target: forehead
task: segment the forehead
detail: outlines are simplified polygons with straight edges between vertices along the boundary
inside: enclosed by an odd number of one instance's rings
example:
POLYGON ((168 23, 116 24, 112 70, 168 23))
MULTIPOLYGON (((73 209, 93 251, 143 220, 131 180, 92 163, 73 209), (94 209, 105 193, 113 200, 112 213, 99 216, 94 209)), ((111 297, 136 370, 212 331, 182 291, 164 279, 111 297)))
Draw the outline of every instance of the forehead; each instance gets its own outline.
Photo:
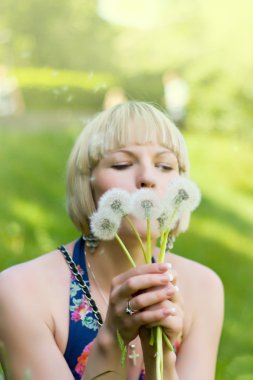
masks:
POLYGON ((127 155, 130 156, 141 156, 144 154, 148 154, 157 157, 164 156, 176 159, 176 156, 172 150, 159 144, 149 143, 145 143, 147 144, 137 144, 125 146, 117 149, 105 151, 104 157, 117 156, 127 155))

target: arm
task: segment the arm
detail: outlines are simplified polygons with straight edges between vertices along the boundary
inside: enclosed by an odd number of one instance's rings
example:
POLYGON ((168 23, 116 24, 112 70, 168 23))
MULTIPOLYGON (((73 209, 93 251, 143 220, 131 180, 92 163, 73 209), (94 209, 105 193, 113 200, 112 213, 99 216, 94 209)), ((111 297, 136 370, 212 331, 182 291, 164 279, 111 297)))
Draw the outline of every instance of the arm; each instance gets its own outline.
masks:
POLYGON ((214 380, 217 356, 224 315, 224 292, 222 283, 219 277, 212 271, 206 267, 202 267, 198 275, 196 283, 191 291, 195 292, 196 296, 194 299, 194 309, 193 322, 189 334, 184 340, 179 352, 176 363, 176 369, 180 380, 214 380))
POLYGON ((100 330, 94 342, 91 353, 90 352, 88 363, 82 378, 82 380, 101 379, 115 380, 124 379, 126 376, 125 369, 122 368, 121 363, 121 354, 117 340, 117 337, 112 335, 103 325, 100 330))
POLYGON ((31 284, 27 278, 27 271, 25 276, 19 269, 13 268, 2 273, 0 277, 0 308, 1 312, 0 329, 0 338, 3 342, 10 371, 10 378, 13 380, 22 380, 27 369, 31 370, 31 380, 53 380, 57 379, 66 380, 73 380, 73 377, 55 341, 51 327, 51 323, 45 314, 45 310, 40 306, 41 302, 40 298, 41 294, 36 292, 36 286, 31 292, 31 284))

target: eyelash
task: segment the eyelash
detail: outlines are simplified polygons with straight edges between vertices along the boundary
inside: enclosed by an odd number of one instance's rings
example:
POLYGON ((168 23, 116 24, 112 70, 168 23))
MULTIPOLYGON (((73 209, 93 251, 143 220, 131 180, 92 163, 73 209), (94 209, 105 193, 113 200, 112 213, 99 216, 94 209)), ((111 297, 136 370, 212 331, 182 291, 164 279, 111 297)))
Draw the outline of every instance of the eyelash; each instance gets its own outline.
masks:
POLYGON ((160 168, 165 171, 169 171, 173 170, 173 168, 169 166, 161 164, 157 164, 159 165, 155 165, 159 168, 160 168))
POLYGON ((111 166, 113 167, 111 168, 118 170, 122 170, 126 169, 132 165, 130 164, 116 164, 111 166))
MULTIPOLYGON (((130 167, 131 166, 133 165, 129 163, 125 163, 127 164, 116 164, 112 165, 112 168, 118 170, 124 170, 130 167)), ((156 167, 163 170, 164 171, 169 171, 173 170, 173 168, 169 166, 160 164, 157 164, 156 167)))

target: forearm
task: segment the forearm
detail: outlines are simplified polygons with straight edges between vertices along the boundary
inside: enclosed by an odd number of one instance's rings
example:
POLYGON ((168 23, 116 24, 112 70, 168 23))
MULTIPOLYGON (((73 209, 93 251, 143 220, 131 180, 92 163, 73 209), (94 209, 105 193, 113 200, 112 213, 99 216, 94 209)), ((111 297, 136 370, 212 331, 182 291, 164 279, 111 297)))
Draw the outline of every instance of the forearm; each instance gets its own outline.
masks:
POLYGON ((117 340, 117 338, 110 335, 108 332, 101 329, 95 341, 91 351, 85 371, 83 375, 82 380, 103 379, 118 380, 120 377, 125 378, 123 370, 121 364, 121 354, 117 340))
POLYGON ((179 380, 179 378, 176 369, 176 354, 173 352, 167 352, 164 356, 164 379, 173 380, 179 380))

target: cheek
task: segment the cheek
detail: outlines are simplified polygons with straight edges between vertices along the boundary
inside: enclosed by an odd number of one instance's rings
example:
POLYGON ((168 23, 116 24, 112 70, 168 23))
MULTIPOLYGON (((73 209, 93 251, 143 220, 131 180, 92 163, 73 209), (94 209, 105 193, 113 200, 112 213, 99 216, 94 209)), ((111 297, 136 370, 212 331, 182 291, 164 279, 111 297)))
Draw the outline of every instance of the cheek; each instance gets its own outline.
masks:
POLYGON ((117 176, 113 173, 103 171, 105 172, 101 173, 97 173, 99 174, 94 173, 90 179, 91 186, 94 199, 96 205, 101 196, 108 190, 112 188, 121 188, 126 190, 131 191, 130 179, 125 175, 117 176))
POLYGON ((180 175, 178 171, 173 171, 171 174, 169 181, 170 182, 176 178, 180 176, 178 175, 180 175))
POLYGON ((97 204, 97 203, 102 194, 110 188, 108 186, 110 181, 108 179, 104 178, 104 179, 94 174, 90 179, 90 182, 93 195, 96 206, 97 204))
POLYGON ((176 171, 172 171, 169 176, 164 176, 161 181, 159 186, 158 187, 157 191, 159 196, 163 199, 168 186, 171 182, 172 181, 179 176, 179 173, 176 171))

